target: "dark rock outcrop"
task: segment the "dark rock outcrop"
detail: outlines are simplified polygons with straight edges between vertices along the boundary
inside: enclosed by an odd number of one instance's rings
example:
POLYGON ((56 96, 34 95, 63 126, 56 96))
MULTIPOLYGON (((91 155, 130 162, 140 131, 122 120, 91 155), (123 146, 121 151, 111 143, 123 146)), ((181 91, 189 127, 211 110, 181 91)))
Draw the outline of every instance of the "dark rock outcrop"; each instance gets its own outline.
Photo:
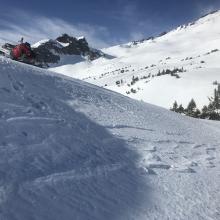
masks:
POLYGON ((60 55, 80 55, 86 57, 91 61, 96 59, 104 55, 101 51, 93 49, 90 48, 85 38, 82 38, 78 39, 74 37, 72 37, 66 34, 63 34, 63 35, 59 37, 55 40, 50 40, 44 43, 43 43, 36 48, 33 48, 34 53, 36 54, 36 58, 37 62, 44 63, 48 65, 56 63, 58 63, 60 59, 60 55))

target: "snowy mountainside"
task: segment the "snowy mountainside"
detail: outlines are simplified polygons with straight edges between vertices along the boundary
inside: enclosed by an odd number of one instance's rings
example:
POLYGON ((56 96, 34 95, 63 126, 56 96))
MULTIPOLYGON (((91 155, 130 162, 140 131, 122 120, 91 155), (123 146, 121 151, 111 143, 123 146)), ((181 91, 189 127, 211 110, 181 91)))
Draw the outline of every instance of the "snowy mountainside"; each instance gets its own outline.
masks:
POLYGON ((202 121, 186 117, 146 103, 137 101, 81 81, 62 76, 52 72, 12 61, 5 58, 0 58, 0 71, 1 75, 0 86, 0 175, 0 219, 9 220, 28 220, 32 219, 39 220, 45 219, 50 220, 70 219, 87 220, 105 220, 119 219, 123 220, 164 219, 218 219, 220 214, 219 206, 220 190, 220 179, 219 175, 220 161, 220 124, 215 122, 202 121))
POLYGON ((103 52, 116 58, 109 60, 103 57, 92 62, 81 62, 74 65, 64 65, 52 69, 55 71, 73 77, 85 80, 86 81, 121 93, 136 99, 141 100, 167 108, 171 107, 175 100, 186 106, 193 97, 200 108, 209 102, 207 98, 213 95, 214 86, 212 82, 216 81, 220 82, 220 30, 219 26, 220 22, 220 10, 199 19, 195 22, 181 26, 165 35, 138 43, 130 43, 109 48, 103 49, 103 52))

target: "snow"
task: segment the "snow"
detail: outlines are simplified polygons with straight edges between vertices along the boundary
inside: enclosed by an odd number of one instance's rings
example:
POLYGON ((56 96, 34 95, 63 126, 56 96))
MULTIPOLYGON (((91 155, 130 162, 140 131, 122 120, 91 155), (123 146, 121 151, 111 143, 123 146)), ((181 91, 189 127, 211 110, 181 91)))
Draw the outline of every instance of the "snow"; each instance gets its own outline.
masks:
POLYGON ((194 98, 199 108, 208 103, 208 97, 212 96, 215 87, 213 84, 214 80, 220 82, 220 65, 219 61, 220 57, 220 31, 219 27, 220 21, 220 11, 204 17, 193 23, 179 27, 163 36, 137 44, 130 43, 103 49, 102 51, 114 59, 101 58, 90 63, 86 61, 82 63, 71 65, 60 65, 53 69, 53 71, 76 78, 81 79, 93 84, 104 87, 139 100, 141 100, 167 108, 171 107, 175 100, 180 104, 181 102, 185 108, 190 100, 194 98), (181 69, 182 67, 187 71, 183 73, 178 73, 179 79, 169 76, 152 77, 160 71, 177 68, 181 69), (133 76, 140 78, 151 74, 150 78, 140 80, 132 86, 128 86, 131 82, 133 76), (116 85, 116 81, 120 81, 123 80, 123 82, 120 86, 116 85), (137 93, 131 93, 131 88, 135 89, 137 93), (124 74, 120 71, 124 69, 124 74))
POLYGON ((64 47, 70 46, 69 45, 69 43, 65 43, 58 41, 57 42, 63 46, 64 47))
POLYGON ((36 48, 43 44, 44 44, 51 41, 51 42, 55 43, 57 47, 61 48, 69 46, 69 43, 65 43, 55 40, 49 39, 45 39, 43 40, 42 40, 38 42, 37 42, 30 47, 35 48, 36 48))
POLYGON ((60 59, 58 63, 53 63, 55 64, 51 63, 50 66, 51 70, 56 67, 63 66, 65 67, 69 65, 74 65, 74 64, 82 62, 86 60, 86 57, 85 57, 81 55, 69 55, 59 54, 60 59))
POLYGON ((40 41, 35 43, 32 45, 31 46, 32 48, 36 48, 43 44, 44 44, 50 41, 50 39, 44 39, 40 41))
POLYGON ((81 36, 76 38, 78 39, 76 40, 81 40, 85 39, 85 36, 81 36))
POLYGON ((85 220, 89 219, 103 220, 122 219, 120 220, 173 219, 218 220, 220 215, 219 205, 220 199, 220 150, 219 145, 220 123, 189 118, 146 103, 134 100, 116 93, 85 82, 34 67, 12 61, 5 58, 0 58, 0 158, 0 219, 9 220, 40 220, 44 219, 51 220, 70 219, 85 220))

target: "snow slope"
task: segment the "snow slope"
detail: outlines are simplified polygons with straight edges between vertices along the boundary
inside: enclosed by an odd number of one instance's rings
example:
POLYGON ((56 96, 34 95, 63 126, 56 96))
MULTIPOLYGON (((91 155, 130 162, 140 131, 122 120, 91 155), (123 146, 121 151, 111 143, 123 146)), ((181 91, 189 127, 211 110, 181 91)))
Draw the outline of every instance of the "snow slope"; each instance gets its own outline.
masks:
POLYGON ((82 79, 86 81, 118 92, 131 97, 135 99, 142 100, 167 108, 171 107, 174 101, 176 100, 186 106, 193 97, 200 108, 204 105, 208 103, 207 97, 213 95, 214 88, 213 83, 216 79, 220 83, 220 65, 219 61, 220 57, 220 10, 187 25, 184 25, 160 37, 145 41, 125 44, 103 49, 103 52, 116 58, 111 60, 102 58, 93 62, 83 62, 73 65, 64 65, 54 68, 54 71, 76 78, 82 79), (160 71, 168 69, 173 70, 174 68, 183 69, 185 71, 177 73, 180 77, 180 79, 170 75, 156 76, 160 71), (132 77, 139 77, 139 81, 131 86, 132 77), (131 89, 137 91, 132 94, 131 89), (117 81, 122 82, 116 86, 117 81))
POLYGON ((216 122, 203 121, 189 118, 143 102, 136 101, 113 92, 51 72, 8 60, 0 57, 0 166, 0 219, 7 220, 58 220, 62 219, 69 220, 111 220, 116 219, 124 220, 169 219, 218 220, 220 215, 220 150, 219 146, 220 124, 216 122))

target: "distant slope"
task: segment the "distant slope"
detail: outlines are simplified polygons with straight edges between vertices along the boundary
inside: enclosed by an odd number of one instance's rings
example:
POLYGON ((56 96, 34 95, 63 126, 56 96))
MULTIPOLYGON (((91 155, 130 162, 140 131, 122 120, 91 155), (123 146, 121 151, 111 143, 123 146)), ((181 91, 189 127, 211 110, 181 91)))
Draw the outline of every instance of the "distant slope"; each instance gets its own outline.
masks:
POLYGON ((220 31, 219 27, 220 23, 220 10, 206 16, 190 24, 181 26, 174 30, 160 37, 144 41, 125 44, 103 49, 103 52, 117 58, 110 60, 103 58, 90 62, 83 62, 73 65, 66 65, 55 68, 53 70, 60 73, 87 81, 97 85, 102 86, 139 100, 143 100, 154 104, 168 108, 173 104, 174 100, 187 105, 191 98, 194 98, 200 108, 209 101, 207 97, 212 95, 214 89, 213 82, 216 81, 220 82, 220 65, 219 61, 220 57, 220 31), (168 70, 172 71, 175 69, 173 77, 170 73, 166 75, 160 74, 168 70), (133 81, 137 77, 138 81, 132 82, 133 81))
POLYGON ((219 123, 214 123, 187 118, 160 108, 130 99, 120 95, 77 80, 66 78, 51 72, 0 58, 0 70, 1 74, 0 87, 0 170, 1 179, 0 184, 0 218, 6 220, 40 220, 44 219, 51 220, 70 219, 87 220, 105 220, 119 219, 124 220, 159 219, 218 219, 219 214, 218 210, 220 199, 219 183, 220 154, 219 143, 220 127, 219 123))

